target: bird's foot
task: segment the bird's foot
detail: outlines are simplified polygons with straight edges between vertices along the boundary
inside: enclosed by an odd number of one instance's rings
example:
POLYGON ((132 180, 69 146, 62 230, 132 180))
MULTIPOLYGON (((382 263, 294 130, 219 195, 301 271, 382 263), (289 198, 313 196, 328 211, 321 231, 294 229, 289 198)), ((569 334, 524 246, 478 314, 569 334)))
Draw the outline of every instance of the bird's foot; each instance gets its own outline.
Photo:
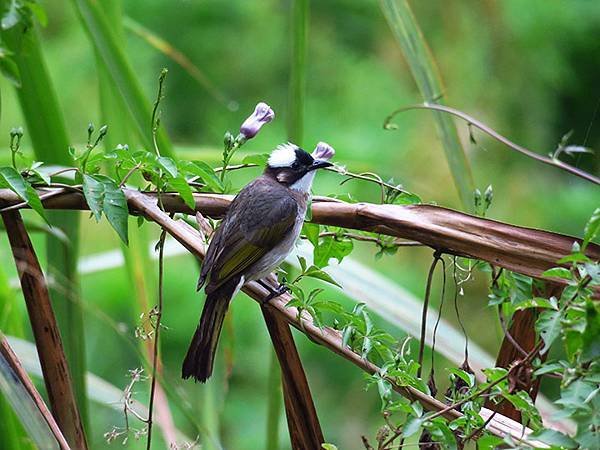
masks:
POLYGON ((278 297, 290 291, 290 288, 284 283, 280 283, 276 289, 267 283, 261 280, 256 281, 270 293, 263 300, 263 304, 267 303, 274 298, 278 297))

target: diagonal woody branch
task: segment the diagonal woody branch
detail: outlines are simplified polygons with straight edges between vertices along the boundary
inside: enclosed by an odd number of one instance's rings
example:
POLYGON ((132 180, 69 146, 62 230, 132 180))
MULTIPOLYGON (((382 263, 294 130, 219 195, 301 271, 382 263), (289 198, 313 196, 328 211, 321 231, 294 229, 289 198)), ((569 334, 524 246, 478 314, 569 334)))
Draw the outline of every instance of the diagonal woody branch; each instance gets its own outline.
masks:
POLYGON ((56 319, 52 307, 46 281, 32 244, 26 230, 19 212, 1 213, 3 219, 18 272, 37 349, 53 416, 70 446, 74 449, 81 450, 88 449, 79 411, 75 400, 72 381, 56 319))
MULTIPOLYGON (((264 300, 269 296, 269 292, 257 282, 248 282, 242 289, 245 293, 263 305, 266 309, 287 322, 306 335, 315 342, 326 347, 330 350, 354 364, 369 374, 375 374, 380 372, 379 367, 358 355, 349 348, 343 345, 342 337, 339 332, 328 327, 320 328, 315 325, 308 313, 300 314, 296 308, 286 306, 291 299, 290 294, 284 294, 265 304, 264 300)), ((201 259, 205 256, 206 246, 196 230, 183 221, 177 221, 172 219, 157 206, 156 199, 139 192, 127 190, 126 195, 130 206, 148 219, 155 222, 170 234, 195 256, 201 259)), ((508 434, 516 441, 528 445, 545 447, 541 442, 532 442, 528 437, 530 430, 524 428, 520 424, 497 413, 486 425, 486 429, 497 436, 504 437, 508 434)), ((389 379, 395 391, 406 397, 420 402, 426 410, 441 412, 441 415, 450 420, 460 417, 461 413, 456 410, 449 410, 445 404, 432 397, 409 386, 401 386, 389 379)), ((484 420, 489 418, 491 412, 483 409, 481 413, 484 420)))
MULTIPOLYGON (((416 241, 448 253, 480 259, 503 268, 540 279, 544 271, 555 266, 558 260, 571 252, 573 242, 582 240, 567 235, 513 225, 470 215, 438 206, 426 205, 378 205, 366 203, 351 204, 338 201, 313 201, 312 221, 321 224, 370 231, 416 241)), ((233 196, 210 194, 195 194, 196 210, 207 216, 216 217, 223 216, 233 196)), ((52 189, 43 192, 57 192, 43 202, 45 207, 51 209, 88 209, 82 193, 52 189)), ((166 194, 161 197, 164 209, 169 212, 193 213, 176 194, 166 194)), ((11 191, 0 189, 0 207, 8 207, 21 203, 20 199, 11 191)), ((600 260, 600 246, 591 243, 587 249, 588 256, 595 260, 600 260)), ((558 284, 565 280, 554 279, 558 284)), ((132 213, 137 213, 136 208, 132 207, 132 213)))

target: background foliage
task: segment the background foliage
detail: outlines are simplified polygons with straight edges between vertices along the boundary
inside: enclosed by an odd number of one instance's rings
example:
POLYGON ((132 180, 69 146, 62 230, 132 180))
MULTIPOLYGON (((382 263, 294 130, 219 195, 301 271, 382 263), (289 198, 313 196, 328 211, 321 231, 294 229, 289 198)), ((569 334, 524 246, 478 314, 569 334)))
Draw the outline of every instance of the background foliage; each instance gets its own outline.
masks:
MULTIPOLYGON (((564 134, 573 129, 572 142, 600 149, 600 127, 593 120, 600 103, 600 94, 595 76, 600 70, 600 3, 585 1, 481 1, 418 1, 412 5, 445 82, 445 101, 478 117, 517 142, 544 153, 552 152, 564 134)), ((276 1, 248 2, 129 0, 123 2, 124 15, 171 43, 198 66, 210 83, 202 84, 126 26, 122 46, 147 98, 155 98, 156 78, 162 67, 169 68, 162 119, 180 157, 219 164, 223 131, 236 128, 258 100, 266 100, 275 110, 279 118, 233 157, 236 162, 248 154, 266 152, 285 139, 289 74, 289 2, 276 1)), ((414 82, 376 1, 339 0, 311 3, 307 61, 306 100, 303 140, 308 150, 321 139, 337 148, 336 160, 354 171, 372 170, 419 194, 424 201, 457 208, 461 206, 429 112, 408 112, 396 119, 400 129, 394 132, 382 130, 383 118, 396 107, 421 101, 414 82)), ((193 418, 230 448, 258 448, 264 444, 267 410, 268 337, 256 305, 240 296, 234 303, 222 345, 219 371, 233 370, 227 382, 221 374, 210 387, 180 382, 178 370, 201 307, 201 295, 194 292, 197 270, 189 256, 169 259, 166 265, 165 305, 162 353, 168 385, 189 399, 193 418)), ((477 185, 482 191, 491 183, 495 198, 487 216, 512 223, 578 235, 598 202, 598 188, 550 167, 543 167, 476 134, 476 143, 470 142, 466 125, 458 125, 477 185)), ((116 129, 125 118, 115 115, 102 119, 95 53, 71 2, 45 2, 48 24, 40 28, 43 50, 72 145, 84 148, 89 121, 116 129)), ((84 316, 88 370, 120 387, 127 384, 127 370, 141 365, 133 332, 138 323, 135 288, 125 270, 116 268, 83 275, 80 295, 84 316)), ((344 449, 361 448, 360 434, 373 435, 381 421, 379 396, 364 390, 364 376, 300 336, 298 341, 327 440, 344 449)), ((375 247, 358 243, 355 256, 422 298, 430 250, 403 247, 396 255, 374 260, 375 247)), ((487 307, 487 282, 481 273, 463 286, 466 294, 459 299, 469 335, 493 355, 503 336, 492 309, 487 307)), ((2 117, 0 124, 0 166, 10 163, 9 129, 25 123, 9 80, 1 79, 2 117)), ((119 240, 106 222, 80 221, 81 256, 118 249, 119 240)), ((378 202, 378 188, 350 182, 339 188, 335 174, 321 173, 313 189, 317 194, 348 193, 362 200, 378 202)), ((105 448, 102 434, 122 419, 116 411, 95 407, 90 415, 92 448, 105 448)), ((15 278, 4 235, 0 236, 0 277, 15 278)), ((599 157, 583 154, 572 162, 593 173, 599 173, 599 157)), ((259 172, 253 169, 232 174, 233 186, 240 186, 259 172)), ((198 431, 176 408, 175 421, 191 437, 198 431)), ((404 333, 375 318, 377 323, 399 339, 404 333)), ((26 128, 21 147, 31 154, 31 138, 26 128)), ((16 316, 17 328, 28 329, 22 310, 16 316)), ((556 393, 556 383, 544 383, 542 393, 556 393)), ((42 234, 34 242, 42 254, 46 245, 42 234)), ((146 277, 150 287, 156 284, 154 270, 146 277)), ((450 364, 438 357, 439 374, 450 364)), ((340 293, 328 289, 325 295, 339 300, 340 293)), ((157 231, 143 226, 144 233, 157 238, 157 231)), ((151 287, 148 303, 156 301, 151 287)), ((137 397, 144 401, 144 388, 137 397)), ((283 447, 288 436, 281 434, 283 447)))

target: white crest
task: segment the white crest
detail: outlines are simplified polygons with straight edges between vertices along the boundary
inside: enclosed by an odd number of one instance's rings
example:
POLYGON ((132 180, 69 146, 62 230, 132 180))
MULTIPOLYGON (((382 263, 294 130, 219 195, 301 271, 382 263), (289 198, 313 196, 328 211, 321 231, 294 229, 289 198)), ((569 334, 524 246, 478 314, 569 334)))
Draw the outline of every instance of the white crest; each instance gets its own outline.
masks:
POLYGON ((296 154, 295 152, 299 147, 294 144, 288 142, 288 143, 278 145, 276 148, 271 154, 268 160, 268 165, 271 167, 290 167, 296 159, 296 154))

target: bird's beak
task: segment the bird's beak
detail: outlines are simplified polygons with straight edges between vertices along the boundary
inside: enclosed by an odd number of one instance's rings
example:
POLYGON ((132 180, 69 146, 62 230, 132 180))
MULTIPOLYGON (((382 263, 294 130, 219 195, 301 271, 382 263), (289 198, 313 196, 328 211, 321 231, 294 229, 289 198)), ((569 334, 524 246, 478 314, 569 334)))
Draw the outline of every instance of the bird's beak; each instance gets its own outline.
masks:
POLYGON ((329 167, 333 166, 333 164, 327 160, 323 160, 315 159, 312 164, 308 169, 308 171, 311 171, 322 168, 329 167))

